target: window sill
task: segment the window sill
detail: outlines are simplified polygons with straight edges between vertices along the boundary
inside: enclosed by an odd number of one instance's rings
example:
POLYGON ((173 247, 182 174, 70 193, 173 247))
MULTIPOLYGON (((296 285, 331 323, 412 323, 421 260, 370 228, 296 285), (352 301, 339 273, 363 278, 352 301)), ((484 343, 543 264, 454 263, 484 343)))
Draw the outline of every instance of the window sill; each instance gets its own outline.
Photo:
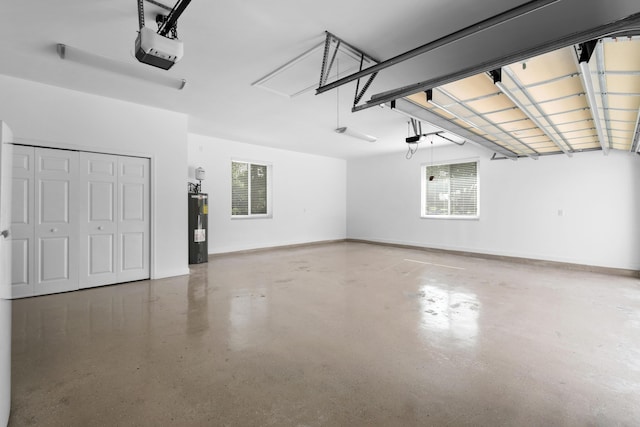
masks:
POLYGON ((231 216, 231 220, 242 220, 261 219, 272 219, 273 216, 270 214, 266 214, 268 215, 233 215, 231 216))
POLYGON ((473 220, 477 221, 481 218, 478 216, 456 216, 434 215, 421 215, 420 219, 427 219, 448 220, 473 220))

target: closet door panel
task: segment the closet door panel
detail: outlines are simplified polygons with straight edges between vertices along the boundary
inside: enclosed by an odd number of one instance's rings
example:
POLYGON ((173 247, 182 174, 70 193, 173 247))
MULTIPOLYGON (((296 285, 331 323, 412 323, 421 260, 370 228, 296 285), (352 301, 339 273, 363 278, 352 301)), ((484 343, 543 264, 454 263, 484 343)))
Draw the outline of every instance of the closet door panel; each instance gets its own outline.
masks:
POLYGON ((34 181, 35 147, 15 145, 13 149, 12 204, 12 221, 11 225, 12 241, 12 281, 11 294, 12 298, 32 296, 34 292, 34 273, 35 269, 34 262, 35 257, 34 248, 34 204, 35 200, 34 189, 34 181))
POLYGON ((117 202, 117 174, 118 156, 82 152, 80 156, 80 184, 81 188, 80 207, 80 233, 81 239, 80 262, 80 287, 84 288, 117 283, 117 247, 115 243, 117 236, 116 208, 117 202))
POLYGON ((78 152, 52 149, 35 148, 35 275, 34 294, 38 295, 78 289, 78 220, 79 216, 77 207, 78 183, 78 152))
POLYGON ((146 279, 150 277, 149 268, 150 229, 149 210, 149 184, 150 160, 145 158, 119 157, 118 196, 118 227, 119 263, 118 280, 122 282, 127 281, 146 279))

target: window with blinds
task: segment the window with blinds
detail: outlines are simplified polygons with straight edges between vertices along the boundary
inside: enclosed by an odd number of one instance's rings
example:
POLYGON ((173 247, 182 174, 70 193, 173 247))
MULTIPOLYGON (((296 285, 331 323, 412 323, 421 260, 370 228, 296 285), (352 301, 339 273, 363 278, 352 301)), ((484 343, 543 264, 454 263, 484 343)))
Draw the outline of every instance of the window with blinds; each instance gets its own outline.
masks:
POLYGON ((477 162, 466 162, 466 163, 427 165, 422 165, 422 217, 449 217, 478 218, 478 169, 477 162))
POLYGON ((259 216, 268 216, 270 213, 270 203, 269 199, 270 187, 270 167, 269 165, 238 161, 232 161, 232 201, 231 212, 232 216, 242 217, 259 216))

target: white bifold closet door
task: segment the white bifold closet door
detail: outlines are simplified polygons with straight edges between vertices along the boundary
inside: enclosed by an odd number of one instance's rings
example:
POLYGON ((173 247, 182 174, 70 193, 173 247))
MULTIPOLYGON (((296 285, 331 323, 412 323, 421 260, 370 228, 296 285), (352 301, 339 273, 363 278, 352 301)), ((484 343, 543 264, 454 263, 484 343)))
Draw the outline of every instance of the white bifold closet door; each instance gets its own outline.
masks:
POLYGON ((80 180, 81 184, 80 201, 80 288, 84 288, 149 278, 149 159, 130 157, 80 152, 80 180))
POLYGON ((150 241, 149 159, 64 150, 14 146, 12 225, 12 298, 53 293, 149 278, 150 241))
POLYGON ((78 152, 20 146, 14 146, 13 155, 12 218, 11 230, 15 237, 12 242, 12 297, 16 298, 78 289, 78 234, 77 230, 78 218, 78 152))

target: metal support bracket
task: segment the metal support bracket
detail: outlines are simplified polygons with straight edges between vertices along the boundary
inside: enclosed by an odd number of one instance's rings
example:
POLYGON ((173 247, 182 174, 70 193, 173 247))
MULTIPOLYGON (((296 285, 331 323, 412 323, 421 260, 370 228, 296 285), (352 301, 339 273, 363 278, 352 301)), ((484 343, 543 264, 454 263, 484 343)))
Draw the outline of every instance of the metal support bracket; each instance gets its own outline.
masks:
POLYGON ((507 157, 499 157, 498 158, 497 153, 494 153, 492 157, 491 156, 490 160, 505 160, 510 159, 507 157))
MULTIPOLYGON (((167 15, 157 14, 156 17, 156 23, 158 27, 158 32, 163 27, 169 18, 169 16, 167 15)), ((177 20, 176 23, 168 30, 171 34, 169 38, 173 39, 177 39, 178 38, 177 27, 177 20)))
POLYGON ((447 137, 443 135, 442 136, 442 132, 440 132, 436 134, 439 137, 455 144, 461 146, 466 145, 464 144, 468 141, 465 140, 461 142, 458 142, 447 137))
POLYGON ((502 70, 500 67, 499 69, 491 70, 488 73, 489 75, 492 79, 494 84, 495 84, 502 81, 502 70))
MULTIPOLYGON (((379 62, 359 49, 347 43, 338 37, 327 31, 326 34, 324 50, 319 82, 318 90, 326 86, 339 51, 341 47, 345 47, 350 51, 352 55, 359 57, 360 62, 359 71, 362 71, 365 61, 377 63, 379 62)), ((360 89, 360 77, 357 81, 353 104, 354 108, 356 107, 366 93, 377 75, 377 73, 368 74, 368 79, 360 89)), ((341 78, 337 75, 336 79, 341 78)))
POLYGON ((634 131, 632 135, 632 142, 631 151, 634 152, 634 151, 640 154, 640 111, 639 109, 637 117, 634 131))
POLYGON ((598 43, 598 40, 592 40, 578 44, 579 52, 578 61, 579 63, 584 62, 589 62, 593 53, 595 52, 596 47, 598 43))
MULTIPOLYGON (((356 107, 366 92, 377 75, 379 73, 375 73, 371 74, 364 85, 361 91, 359 91, 360 81, 360 79, 357 80, 356 88, 353 105, 354 109, 356 107)), ((360 71, 362 68, 362 62, 361 60, 360 71)))
POLYGON ((422 132, 421 121, 418 120, 414 118, 410 118, 410 122, 414 132, 415 137, 416 136, 421 136, 422 134, 422 132))
POLYGON ((175 27, 179 18, 187 7, 190 4, 191 0, 178 0, 176 4, 172 10, 169 14, 166 20, 157 32, 160 35, 166 37, 169 32, 175 27))
POLYGON ((414 135, 406 138, 405 142, 410 144, 422 142, 424 137, 432 136, 436 136, 457 145, 462 146, 466 143, 466 140, 459 142, 449 138, 443 135, 444 131, 442 130, 434 131, 426 133, 423 133, 421 124, 423 123, 414 117, 410 117, 410 125, 413 130, 414 135))
POLYGON ((141 30, 145 25, 144 9, 144 5, 143 0, 137 0, 138 14, 138 19, 139 29, 141 30))

